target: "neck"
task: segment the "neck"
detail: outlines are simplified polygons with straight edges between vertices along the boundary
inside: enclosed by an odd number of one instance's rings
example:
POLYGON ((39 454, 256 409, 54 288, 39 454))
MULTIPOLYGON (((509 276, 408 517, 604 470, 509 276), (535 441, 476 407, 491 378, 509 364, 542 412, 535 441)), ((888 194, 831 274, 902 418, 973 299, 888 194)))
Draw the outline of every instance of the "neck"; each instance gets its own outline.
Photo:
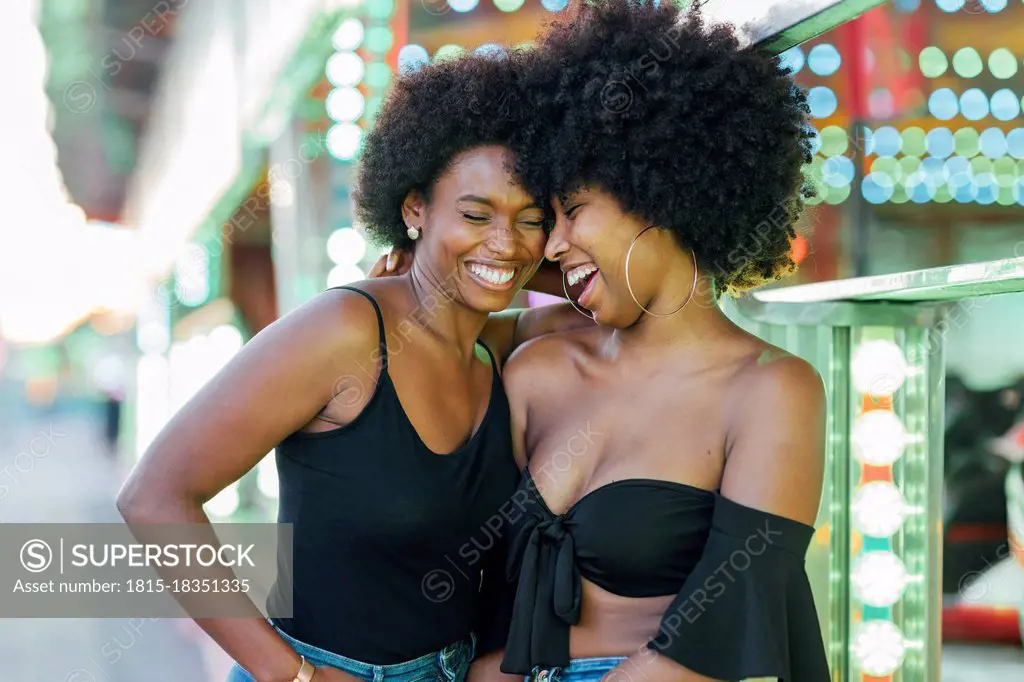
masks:
POLYGON ((414 304, 404 321, 399 322, 397 330, 406 337, 414 327, 418 327, 438 339, 458 349, 463 356, 469 358, 474 357, 476 342, 487 321, 487 313, 472 310, 461 302, 457 288, 449 278, 440 278, 428 270, 420 269, 415 262, 409 272, 402 277, 406 282, 408 290, 414 304))
MULTIPOLYGON (((676 351, 706 346, 708 342, 721 336, 734 326, 721 310, 714 298, 710 281, 700 276, 697 281, 693 296, 685 306, 676 313, 663 317, 642 313, 636 323, 627 328, 614 330, 610 338, 607 350, 613 354, 630 354, 634 352, 647 352, 656 347, 670 348, 676 351)), ((647 306, 648 310, 668 313, 680 306, 692 285, 691 281, 677 286, 666 286, 647 306)))

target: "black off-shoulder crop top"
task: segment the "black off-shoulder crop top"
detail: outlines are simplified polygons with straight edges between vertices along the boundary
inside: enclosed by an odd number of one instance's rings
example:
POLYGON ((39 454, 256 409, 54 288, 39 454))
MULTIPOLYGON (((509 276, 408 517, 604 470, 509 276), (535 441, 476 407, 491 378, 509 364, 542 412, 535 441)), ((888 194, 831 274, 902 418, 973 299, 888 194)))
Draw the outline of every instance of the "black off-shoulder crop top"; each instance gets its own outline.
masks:
POLYGON ((512 519, 508 570, 510 580, 518 579, 511 629, 501 668, 505 673, 526 674, 535 668, 566 667, 569 663, 569 628, 580 620, 581 576, 614 594, 629 597, 678 595, 664 615, 658 633, 646 646, 698 673, 721 681, 774 676, 782 682, 829 682, 830 674, 803 559, 815 529, 796 521, 742 505, 711 491, 662 480, 625 479, 600 487, 581 498, 561 516, 547 508, 528 469, 524 471, 517 496, 523 513, 512 519))

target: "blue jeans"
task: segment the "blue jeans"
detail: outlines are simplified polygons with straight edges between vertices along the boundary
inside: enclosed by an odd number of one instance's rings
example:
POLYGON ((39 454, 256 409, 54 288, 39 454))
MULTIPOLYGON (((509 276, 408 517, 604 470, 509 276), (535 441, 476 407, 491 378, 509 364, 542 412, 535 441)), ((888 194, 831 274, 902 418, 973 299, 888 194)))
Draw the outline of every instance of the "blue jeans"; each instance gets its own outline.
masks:
POLYGON ((609 671, 627 658, 623 656, 612 656, 610 657, 599 657, 572 659, 568 668, 538 668, 525 678, 526 682, 597 682, 609 671))
MULTIPOLYGON (((427 654, 411 661, 387 665, 373 665, 345 657, 302 642, 288 635, 275 626, 278 633, 294 650, 316 667, 324 666, 337 668, 368 682, 463 682, 470 664, 475 654, 475 637, 452 644, 437 652, 427 654)), ((232 669, 226 682, 254 682, 254 678, 240 666, 236 664, 232 669)))

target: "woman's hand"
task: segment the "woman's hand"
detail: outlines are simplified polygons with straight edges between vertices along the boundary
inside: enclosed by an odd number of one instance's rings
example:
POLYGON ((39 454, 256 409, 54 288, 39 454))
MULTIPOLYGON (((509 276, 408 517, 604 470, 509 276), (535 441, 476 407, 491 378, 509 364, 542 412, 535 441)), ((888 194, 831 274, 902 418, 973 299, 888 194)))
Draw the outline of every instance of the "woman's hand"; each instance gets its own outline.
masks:
POLYGON ((414 252, 403 249, 394 249, 386 255, 381 256, 368 273, 368 278, 375 278, 400 275, 405 274, 411 268, 414 252))

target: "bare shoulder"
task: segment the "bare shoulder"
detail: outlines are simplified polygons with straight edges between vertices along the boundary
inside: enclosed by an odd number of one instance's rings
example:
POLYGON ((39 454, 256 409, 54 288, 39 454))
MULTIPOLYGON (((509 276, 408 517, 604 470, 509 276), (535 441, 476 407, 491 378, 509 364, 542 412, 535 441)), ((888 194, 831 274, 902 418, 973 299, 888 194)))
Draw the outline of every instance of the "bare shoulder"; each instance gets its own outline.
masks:
POLYGON ((520 345, 509 358, 505 367, 505 376, 513 380, 540 374, 557 377, 557 369, 592 348, 600 331, 598 327, 585 327, 545 335, 534 338, 520 345))
POLYGON ((745 411, 750 409, 763 410, 765 405, 773 405, 772 412, 778 415, 779 410, 794 410, 801 412, 806 410, 823 408, 825 403, 825 389, 821 376, 809 362, 774 346, 761 342, 759 351, 736 373, 733 390, 738 400, 734 403, 745 411))

